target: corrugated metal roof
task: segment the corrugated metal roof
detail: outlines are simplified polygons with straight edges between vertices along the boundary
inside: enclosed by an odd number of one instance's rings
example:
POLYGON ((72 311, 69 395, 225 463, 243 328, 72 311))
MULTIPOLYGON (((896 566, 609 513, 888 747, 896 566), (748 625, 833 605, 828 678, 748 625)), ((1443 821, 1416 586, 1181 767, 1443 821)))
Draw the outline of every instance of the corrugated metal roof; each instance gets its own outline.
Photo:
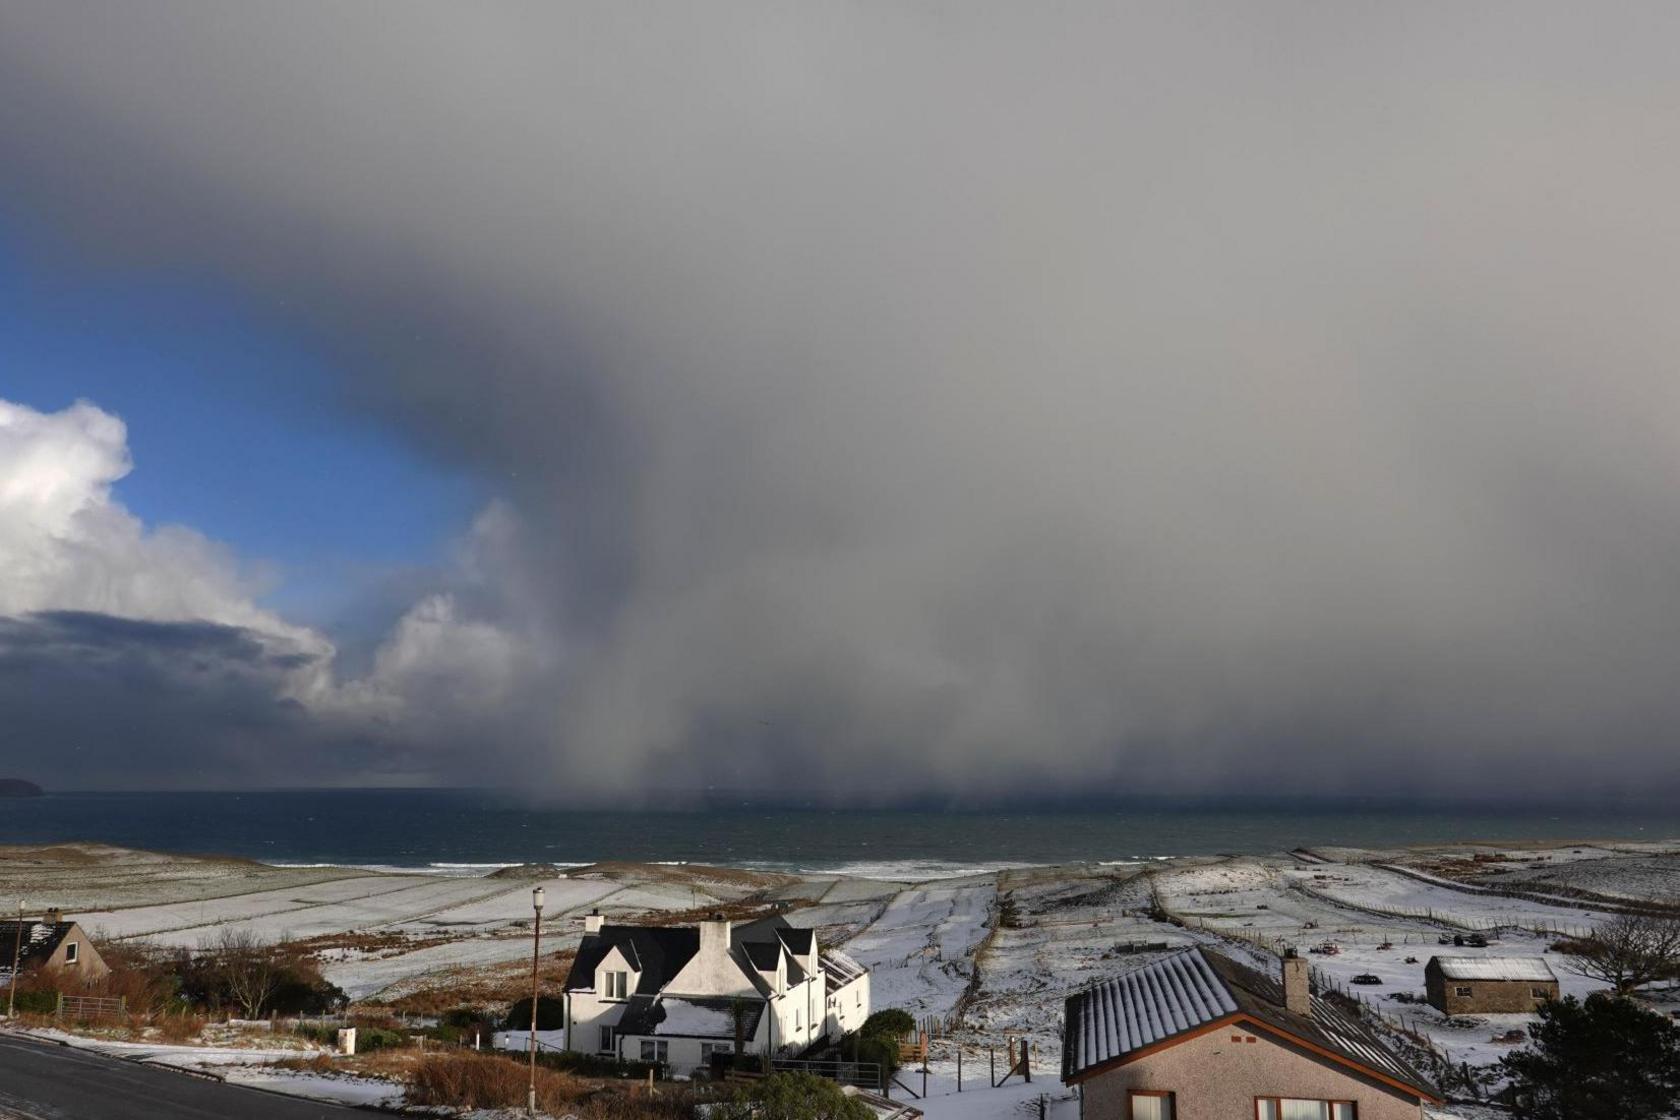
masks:
POLYGON ((1457 980, 1551 982, 1557 979, 1546 961, 1536 957, 1496 957, 1438 956, 1433 959, 1446 979, 1457 980))
POLYGON ((1198 949, 1172 955, 1102 984, 1069 1001, 1068 1046, 1072 1072, 1103 1063, 1153 1043, 1236 1012, 1238 1006, 1198 949))
POLYGON ((1237 1012, 1257 1023, 1318 1045, 1358 1065, 1416 1089, 1433 1098, 1439 1091, 1393 1052, 1373 1030, 1349 1012, 1316 995, 1311 998, 1312 1014, 1306 1018, 1285 1010, 1281 985, 1273 978, 1199 947, 1183 951, 1068 998, 1062 1071, 1065 1079, 1237 1012))

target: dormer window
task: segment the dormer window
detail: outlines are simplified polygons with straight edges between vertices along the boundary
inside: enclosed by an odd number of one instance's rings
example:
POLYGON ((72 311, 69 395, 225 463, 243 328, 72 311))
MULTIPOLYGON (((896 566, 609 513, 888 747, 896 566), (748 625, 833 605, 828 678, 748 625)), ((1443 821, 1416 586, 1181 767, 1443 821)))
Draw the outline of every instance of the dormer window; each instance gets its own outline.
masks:
POLYGON ((611 971, 603 973, 601 990, 601 998, 619 1000, 627 999, 628 983, 628 974, 623 971, 611 971))

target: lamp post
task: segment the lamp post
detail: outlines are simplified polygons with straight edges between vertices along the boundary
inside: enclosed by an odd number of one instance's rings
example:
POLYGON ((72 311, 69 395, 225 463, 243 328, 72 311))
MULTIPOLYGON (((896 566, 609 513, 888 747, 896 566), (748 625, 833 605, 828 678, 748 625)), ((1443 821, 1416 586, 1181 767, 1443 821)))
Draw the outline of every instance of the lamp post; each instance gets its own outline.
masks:
POLYGON ((25 905, 25 900, 20 899, 18 905, 18 921, 14 942, 14 957, 8 985, 8 993, 7 1016, 8 1020, 13 1019, 15 1008, 15 993, 21 954, 21 945, 24 938, 23 924, 25 905))
POLYGON ((538 972, 540 956, 540 940, 541 918, 544 905, 544 889, 539 886, 533 889, 532 899, 535 916, 533 935, 532 991, 529 1054, 530 1069, 528 1093, 528 1111, 531 1116, 536 1116, 536 1078, 538 995, 538 972))

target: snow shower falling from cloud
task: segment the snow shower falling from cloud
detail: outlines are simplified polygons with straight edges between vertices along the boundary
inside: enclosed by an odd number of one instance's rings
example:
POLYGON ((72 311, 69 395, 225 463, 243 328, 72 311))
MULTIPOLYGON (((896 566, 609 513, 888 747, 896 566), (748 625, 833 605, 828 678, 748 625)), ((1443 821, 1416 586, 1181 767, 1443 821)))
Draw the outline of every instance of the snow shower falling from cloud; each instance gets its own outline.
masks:
MULTIPOLYGON (((365 680, 331 677, 273 741, 357 744, 357 763, 456 780, 489 760, 538 769, 558 794, 704 785, 778 790, 797 775, 838 799, 1109 790, 1429 791, 1444 770, 1485 795, 1672 790, 1680 566, 1680 345, 1663 297, 1680 282, 1680 138, 1663 105, 1680 95, 1668 51, 1680 12, 1631 4, 1619 23, 1567 4, 1461 7, 1124 5, 848 7, 294 4, 204 22, 192 4, 11 7, 0 21, 0 196, 79 268, 186 269, 287 314, 334 349, 343 391, 316 403, 396 434, 437 462, 493 480, 503 497, 387 640, 365 680)), ((133 557, 177 546, 205 585, 102 603, 70 593, 7 603, 287 633, 201 538, 129 529, 133 557)))

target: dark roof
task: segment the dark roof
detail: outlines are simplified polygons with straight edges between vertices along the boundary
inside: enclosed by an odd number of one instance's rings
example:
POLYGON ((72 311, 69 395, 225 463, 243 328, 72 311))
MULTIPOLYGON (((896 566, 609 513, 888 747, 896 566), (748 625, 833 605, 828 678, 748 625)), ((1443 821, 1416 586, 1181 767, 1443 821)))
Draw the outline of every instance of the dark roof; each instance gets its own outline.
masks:
POLYGON ((18 954, 20 969, 47 960, 74 927, 74 922, 63 921, 52 923, 29 920, 19 920, 0 921, 0 973, 9 975, 13 966, 14 952, 18 954), (18 946, 20 930, 22 934, 22 946, 18 946))
POLYGON ((775 943, 765 942, 750 942, 742 946, 747 957, 754 967, 761 971, 774 972, 781 957, 781 946, 775 943))
MULTIPOLYGON (((698 927, 605 925, 599 932, 583 936, 565 984, 565 990, 587 990, 595 988, 595 970, 611 948, 618 947, 640 974, 634 995, 656 996, 696 954, 699 944, 698 927)), ((731 927, 731 954, 747 979, 762 994, 771 994, 759 971, 774 971, 784 943, 791 934, 794 941, 814 944, 812 931, 792 928, 784 917, 774 916, 731 927)), ((805 974, 793 960, 789 960, 789 983, 799 983, 805 974)))
POLYGON ((808 928, 798 928, 789 926, 776 931, 780 940, 787 948, 791 954, 801 957, 807 956, 811 951, 814 944, 814 931, 808 928))
POLYGON ((1310 1018, 1286 1011, 1280 981, 1209 950, 1197 947, 1176 953, 1067 999, 1063 1060, 1064 1080, 1123 1059, 1131 1053, 1195 1032, 1211 1023, 1242 1017, 1326 1052, 1380 1078, 1431 1099, 1441 1099, 1439 1090, 1389 1048, 1368 1024, 1330 1001, 1313 995, 1310 1018))
POLYGON ((700 941, 696 927, 664 927, 605 925, 598 933, 586 935, 581 942, 565 984, 566 990, 594 989, 595 985, 595 969, 613 948, 621 948, 626 958, 638 964, 639 978, 635 994, 656 995, 696 953, 700 941))

